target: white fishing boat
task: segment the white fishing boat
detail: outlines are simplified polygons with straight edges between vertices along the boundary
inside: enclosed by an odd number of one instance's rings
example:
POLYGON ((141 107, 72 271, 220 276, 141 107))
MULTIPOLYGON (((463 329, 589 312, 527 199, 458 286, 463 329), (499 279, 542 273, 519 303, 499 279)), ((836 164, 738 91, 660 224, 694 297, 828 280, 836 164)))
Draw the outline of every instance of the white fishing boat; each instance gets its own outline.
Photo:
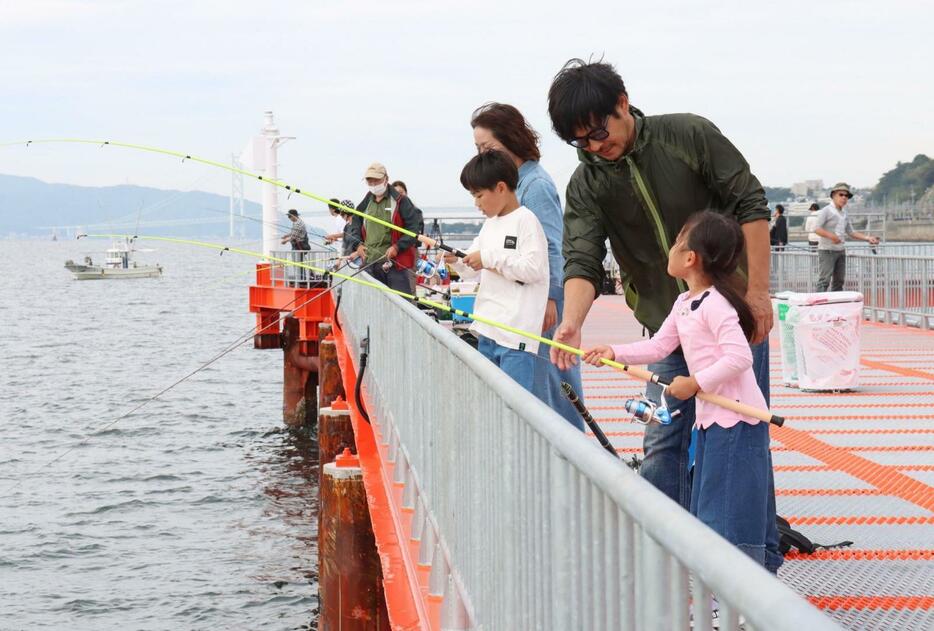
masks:
POLYGON ((162 267, 158 265, 142 265, 133 260, 133 254, 136 250, 132 246, 132 240, 127 239, 123 241, 114 241, 106 251, 103 265, 95 265, 90 256, 85 256, 83 264, 78 264, 71 260, 65 261, 65 268, 72 272, 76 280, 123 279, 158 277, 162 276, 162 267))

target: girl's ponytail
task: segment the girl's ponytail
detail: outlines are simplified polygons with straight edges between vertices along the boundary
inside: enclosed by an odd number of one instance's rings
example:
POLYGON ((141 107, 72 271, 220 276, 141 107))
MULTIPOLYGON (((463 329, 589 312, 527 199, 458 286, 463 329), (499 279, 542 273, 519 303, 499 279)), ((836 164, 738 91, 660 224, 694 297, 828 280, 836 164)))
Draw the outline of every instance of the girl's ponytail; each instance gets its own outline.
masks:
POLYGON ((703 211, 690 216, 684 227, 687 232, 687 249, 694 251, 700 259, 704 270, 719 293, 728 301, 738 314, 740 325, 747 339, 751 340, 755 332, 755 320, 750 307, 740 291, 735 274, 745 243, 741 228, 735 220, 715 212, 703 211))

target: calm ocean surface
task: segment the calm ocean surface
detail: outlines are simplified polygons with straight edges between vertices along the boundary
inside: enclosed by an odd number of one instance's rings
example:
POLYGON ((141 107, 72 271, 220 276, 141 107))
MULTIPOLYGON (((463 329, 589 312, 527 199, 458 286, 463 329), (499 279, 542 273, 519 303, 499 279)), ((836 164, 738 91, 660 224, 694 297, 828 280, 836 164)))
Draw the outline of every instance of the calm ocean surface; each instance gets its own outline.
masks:
POLYGON ((311 442, 285 430, 281 418, 281 351, 255 351, 250 341, 132 415, 101 432, 100 428, 204 363, 250 330, 255 320, 247 311, 247 289, 256 260, 182 245, 141 243, 158 251, 137 255, 140 262, 160 262, 166 270, 163 279, 75 281, 62 265, 66 259, 82 260, 87 252, 99 261, 108 241, 0 241, 0 629, 310 629, 316 612, 316 461, 311 442), (45 464, 86 437, 88 441, 52 464, 45 464))

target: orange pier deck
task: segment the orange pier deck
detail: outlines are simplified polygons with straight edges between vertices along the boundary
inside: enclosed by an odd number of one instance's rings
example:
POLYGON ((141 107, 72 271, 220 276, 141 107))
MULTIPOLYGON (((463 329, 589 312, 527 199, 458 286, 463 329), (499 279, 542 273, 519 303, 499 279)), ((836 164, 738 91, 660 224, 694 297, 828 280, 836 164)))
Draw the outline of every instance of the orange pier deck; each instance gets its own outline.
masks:
MULTIPOLYGON (((934 428, 934 332, 863 322, 860 388, 855 392, 834 394, 806 393, 782 385, 777 330, 771 340, 772 410, 788 419, 784 426, 771 428, 778 512, 811 539, 823 543, 853 540, 853 547, 788 557, 778 577, 846 627, 854 629, 934 629, 934 428)), ((620 453, 641 453, 642 427, 629 422, 623 404, 643 391, 643 384, 611 370, 586 366, 583 373, 586 404, 620 453)), ((584 345, 637 340, 643 332, 620 296, 602 296, 595 304, 584 329, 584 345)))

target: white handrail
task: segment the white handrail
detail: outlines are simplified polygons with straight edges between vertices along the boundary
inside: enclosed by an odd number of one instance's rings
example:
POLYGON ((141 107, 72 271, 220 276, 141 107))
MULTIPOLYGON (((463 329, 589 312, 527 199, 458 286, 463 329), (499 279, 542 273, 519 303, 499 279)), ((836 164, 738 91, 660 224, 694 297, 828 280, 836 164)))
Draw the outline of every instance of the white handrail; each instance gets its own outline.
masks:
POLYGON ((445 592, 442 627, 468 629, 688 629, 692 600, 700 617, 695 628, 709 628, 710 592, 717 594, 721 608, 721 629, 734 628, 739 614, 756 630, 827 630, 840 628, 789 588, 559 417, 459 338, 397 296, 346 283, 340 306, 340 321, 347 339, 355 344, 369 334, 369 355, 365 379, 372 422, 386 441, 407 501, 418 508, 411 513, 413 532, 420 532, 422 544, 437 547, 419 555, 433 560, 432 585, 445 592))

